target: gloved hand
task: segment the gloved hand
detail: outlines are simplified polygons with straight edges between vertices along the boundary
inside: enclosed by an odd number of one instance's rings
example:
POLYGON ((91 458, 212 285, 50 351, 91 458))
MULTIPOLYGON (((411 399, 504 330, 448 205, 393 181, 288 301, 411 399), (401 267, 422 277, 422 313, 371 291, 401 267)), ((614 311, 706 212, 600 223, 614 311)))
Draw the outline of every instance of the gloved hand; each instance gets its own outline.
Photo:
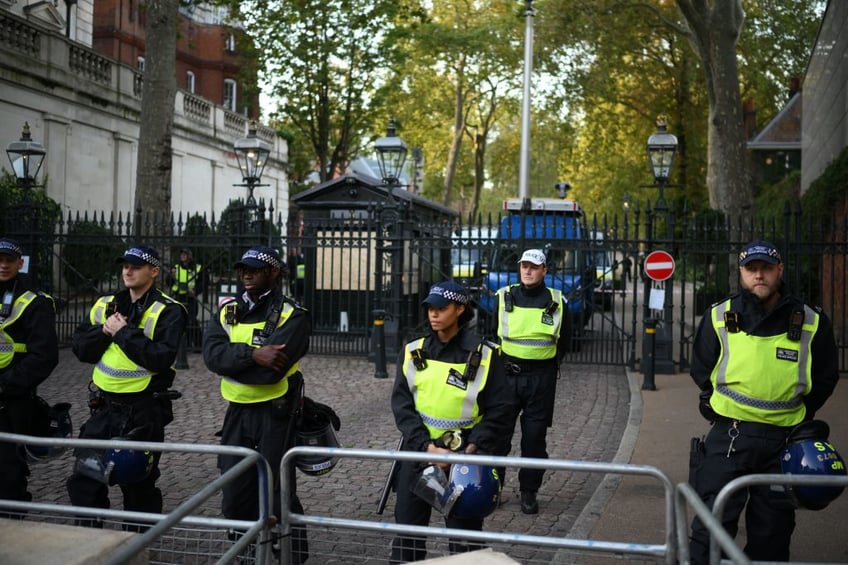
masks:
POLYGON ((699 403, 698 407, 702 416, 711 423, 715 421, 717 416, 710 404, 710 399, 713 392, 712 388, 699 392, 699 403))

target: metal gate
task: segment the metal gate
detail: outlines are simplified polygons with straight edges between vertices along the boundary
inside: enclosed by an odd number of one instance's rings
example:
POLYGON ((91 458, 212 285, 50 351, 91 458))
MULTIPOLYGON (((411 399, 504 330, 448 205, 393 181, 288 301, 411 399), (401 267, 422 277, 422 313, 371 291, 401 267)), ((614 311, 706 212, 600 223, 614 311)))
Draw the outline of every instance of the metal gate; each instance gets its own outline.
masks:
MULTIPOLYGON (((310 310, 313 320, 312 353, 365 356, 373 352, 372 333, 376 311, 385 317, 386 350, 391 361, 400 343, 423 331, 426 321, 420 302, 430 285, 443 279, 460 279, 478 299, 485 290, 480 282, 495 244, 492 233, 500 217, 465 225, 444 213, 430 218, 413 206, 388 207, 370 202, 366 208, 321 219, 273 217, 272 209, 250 234, 234 228, 227 217, 218 222, 201 217, 147 218, 138 226, 129 221, 133 216, 70 216, 56 225, 53 235, 37 234, 39 282, 61 305, 58 328, 61 343, 69 343, 75 326, 84 318, 97 295, 112 292, 121 286, 114 260, 130 242, 144 241, 158 248, 166 264, 174 264, 180 248, 191 246, 209 284, 200 298, 190 348, 199 351, 201 330, 216 313, 219 298, 239 290, 233 265, 249 245, 260 243, 279 249, 287 259, 289 273, 284 288, 310 310), (295 277, 301 266, 305 277, 295 277)), ((694 332, 706 307, 736 289, 736 253, 745 242, 761 238, 773 241, 781 249, 786 267, 784 276, 792 291, 811 304, 820 306, 833 322, 841 371, 848 371, 848 223, 831 218, 816 222, 802 221, 800 210, 787 208, 781 217, 750 218, 732 225, 717 217, 694 218, 665 209, 660 213, 636 206, 623 216, 593 218, 586 232, 604 236, 584 240, 582 251, 593 256, 593 310, 576 332, 569 362, 636 366, 645 356, 645 320, 658 320, 656 360, 659 372, 687 371, 694 332), (658 283, 643 278, 642 262, 647 254, 659 248, 672 254, 677 265, 671 279, 658 283), (664 295, 658 307, 651 302, 654 295, 664 295)), ((491 322, 478 315, 477 332, 492 336, 491 322)), ((159 287, 170 288, 165 272, 159 287)))

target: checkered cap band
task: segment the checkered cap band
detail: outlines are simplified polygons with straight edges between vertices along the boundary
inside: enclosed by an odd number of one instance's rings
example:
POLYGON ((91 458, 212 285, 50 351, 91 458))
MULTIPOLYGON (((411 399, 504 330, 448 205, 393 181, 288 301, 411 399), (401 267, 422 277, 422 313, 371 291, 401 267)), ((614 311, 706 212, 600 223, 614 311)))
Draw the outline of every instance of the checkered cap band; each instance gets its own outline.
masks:
POLYGON ((465 293, 447 289, 439 286, 433 286, 430 290, 430 296, 435 295, 444 297, 446 299, 463 305, 468 303, 468 297, 465 293))
POLYGON ((147 263, 157 268, 161 268, 161 262, 159 258, 148 251, 138 248, 134 247, 127 250, 124 255, 125 258, 129 256, 137 257, 147 263))
POLYGON ((3 239, 5 240, 0 240, 0 253, 4 253, 14 255, 18 257, 22 256, 23 254, 22 248, 16 243, 12 241, 3 239))
POLYGON ((241 259, 242 262, 250 259, 263 262, 274 268, 281 268, 282 266, 281 261, 276 257, 268 252, 254 249, 250 249, 244 253, 241 259))
POLYGON ((762 259, 774 263, 781 263, 782 259, 778 250, 772 245, 765 243, 755 243, 747 247, 739 253, 739 264, 743 265, 748 262, 757 259, 762 259))

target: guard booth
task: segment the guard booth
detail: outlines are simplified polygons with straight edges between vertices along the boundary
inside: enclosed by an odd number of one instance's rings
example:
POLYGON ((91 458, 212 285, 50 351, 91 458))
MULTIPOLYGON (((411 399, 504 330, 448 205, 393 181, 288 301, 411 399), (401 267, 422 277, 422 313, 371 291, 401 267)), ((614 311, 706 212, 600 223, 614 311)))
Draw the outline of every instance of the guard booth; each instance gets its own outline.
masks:
POLYGON ((309 351, 327 354, 371 354, 374 350, 371 337, 375 316, 383 316, 385 321, 385 351, 390 362, 394 360, 403 341, 425 328, 420 303, 433 282, 450 278, 451 230, 459 215, 454 211, 408 191, 401 185, 391 186, 367 175, 352 173, 328 181, 296 195, 291 199, 299 220, 297 234, 290 236, 289 253, 297 253, 302 265, 303 278, 301 303, 313 314, 313 340, 309 351))

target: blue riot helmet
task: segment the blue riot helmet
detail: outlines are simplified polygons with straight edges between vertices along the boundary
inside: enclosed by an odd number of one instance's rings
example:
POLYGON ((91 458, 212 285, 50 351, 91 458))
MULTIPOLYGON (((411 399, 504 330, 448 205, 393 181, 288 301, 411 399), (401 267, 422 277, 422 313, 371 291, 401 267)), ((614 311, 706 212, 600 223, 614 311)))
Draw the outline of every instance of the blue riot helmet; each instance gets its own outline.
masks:
MULTIPOLYGON (((73 426, 69 411, 71 407, 70 403, 59 403, 49 406, 42 398, 37 396, 36 400, 39 404, 39 410, 48 416, 48 428, 36 434, 40 436, 62 439, 67 439, 73 437, 73 426)), ((65 452, 66 448, 61 446, 49 446, 22 444, 18 448, 19 455, 28 463, 39 463, 60 456, 65 452)))
MULTIPOLYGON (((154 462, 154 456, 152 452, 147 450, 108 449, 103 459, 109 485, 124 485, 138 483, 145 479, 151 472, 154 462)), ((114 438, 120 440, 125 438, 114 438)))
MULTIPOLYGON (((829 427, 826 422, 819 420, 812 420, 798 425, 790 432, 780 460, 782 472, 786 474, 817 476, 846 476, 845 462, 829 441, 829 427)), ((844 487, 828 486, 784 485, 784 489, 794 507, 815 510, 823 509, 843 492, 844 487)))
POLYGON ((490 466, 463 463, 451 465, 448 490, 453 493, 459 493, 459 497, 452 506, 450 515, 457 518, 466 519, 482 519, 494 512, 498 505, 501 489, 501 485, 496 468, 490 466))

